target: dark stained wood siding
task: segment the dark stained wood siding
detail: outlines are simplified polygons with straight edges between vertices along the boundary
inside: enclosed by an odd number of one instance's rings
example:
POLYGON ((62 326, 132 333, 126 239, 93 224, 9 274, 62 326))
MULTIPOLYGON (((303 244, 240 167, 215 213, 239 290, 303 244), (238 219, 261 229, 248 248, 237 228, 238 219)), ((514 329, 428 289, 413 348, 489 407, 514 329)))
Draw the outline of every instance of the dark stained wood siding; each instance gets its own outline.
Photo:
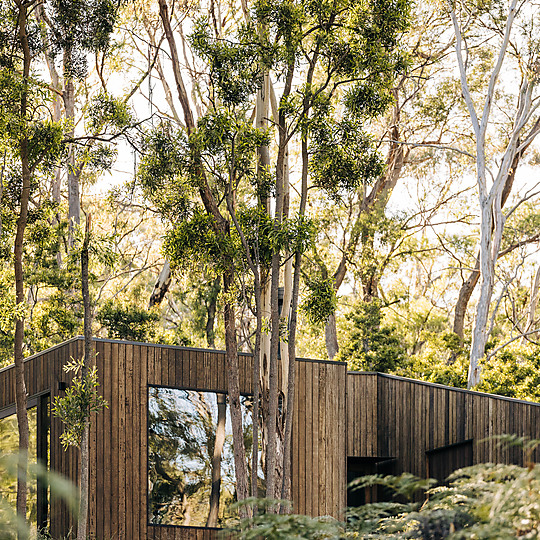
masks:
POLYGON ((473 392, 382 374, 348 372, 347 377, 347 455, 354 457, 391 457, 397 459, 395 473, 410 472, 421 477, 428 477, 428 452, 473 439, 473 463, 494 462, 523 464, 523 452, 516 448, 508 449, 489 437, 505 434, 516 434, 533 438, 540 438, 540 404, 473 392))
MULTIPOLYGON (((78 339, 74 339, 39 354, 33 355, 25 360, 25 372, 27 391, 29 397, 49 392, 52 403, 55 397, 63 394, 59 389, 59 382, 64 381, 69 383, 71 375, 65 373, 62 366, 72 358, 78 358, 82 352, 82 342, 78 339)), ((52 416, 50 426, 50 433, 51 449, 49 458, 51 470, 58 471, 73 481, 77 480, 78 474, 77 453, 75 449, 70 449, 66 452, 61 447, 59 438, 63 430, 62 421, 52 416)), ((53 499, 50 510, 52 527, 51 532, 54 538, 64 533, 75 525, 64 503, 53 499)), ((14 366, 9 366, 0 370, 0 410, 13 406, 15 401, 15 375, 14 366)))
MULTIPOLYGON (((90 535, 98 540, 119 539, 152 539, 169 540, 190 538, 208 540, 218 538, 215 530, 147 525, 147 427, 148 385, 222 392, 227 392, 227 373, 226 358, 224 352, 96 339, 95 350, 101 392, 109 407, 92 418, 89 523, 90 535)), ((345 505, 346 465, 346 423, 336 420, 345 416, 346 404, 346 366, 340 363, 299 360, 293 434, 293 503, 296 511, 313 515, 332 515, 338 517, 345 505)), ((69 359, 82 355, 82 338, 77 338, 26 360, 28 395, 49 391, 52 397, 59 395, 58 382, 70 380, 62 368, 69 359)), ((59 442, 63 424, 54 417, 51 423, 51 467, 76 481, 78 461, 75 449, 64 452, 59 442)), ((63 503, 52 502, 52 536, 59 537, 76 527, 63 503)), ((14 405, 14 372, 11 366, 0 371, 0 409, 14 405)), ((241 354, 239 358, 241 371, 240 388, 242 393, 251 394, 251 355, 241 354)))
MULTIPOLYGON (((472 458, 474 462, 523 462, 521 450, 499 447, 490 437, 505 433, 514 433, 540 439, 540 405, 374 373, 347 373, 345 365, 339 363, 299 360, 297 364, 297 381, 293 435, 293 502, 295 511, 304 514, 339 516, 346 503, 346 457, 373 458, 397 458, 395 472, 408 471, 421 476, 428 476, 429 455, 444 454, 446 447, 472 439, 472 458)), ((102 394, 108 403, 108 408, 93 418, 91 437, 90 503, 89 524, 92 535, 99 540, 112 538, 169 540, 191 538, 206 540, 216 538, 215 530, 147 525, 147 414, 149 385, 223 392, 227 392, 227 366, 224 352, 104 340, 95 340, 95 349, 102 394)), ((60 394, 58 382, 71 380, 62 369, 66 362, 82 355, 82 340, 77 338, 27 359, 25 364, 29 397, 48 392, 52 399, 60 394)), ((57 418, 51 418, 51 467, 76 481, 78 461, 76 450, 63 451, 58 441, 63 427, 57 418)), ((0 410, 13 407, 15 394, 13 366, 0 370, 0 410)), ((53 501, 51 509, 53 537, 64 534, 75 525, 62 502, 53 501)), ((251 393, 251 356, 240 355, 242 393, 251 393)))
POLYGON ((295 512, 315 516, 329 515, 339 517, 346 504, 346 440, 345 423, 337 420, 345 418, 346 402, 345 388, 346 382, 346 365, 338 363, 299 360, 297 364, 297 381, 295 405, 295 422, 293 430, 293 500, 295 512))

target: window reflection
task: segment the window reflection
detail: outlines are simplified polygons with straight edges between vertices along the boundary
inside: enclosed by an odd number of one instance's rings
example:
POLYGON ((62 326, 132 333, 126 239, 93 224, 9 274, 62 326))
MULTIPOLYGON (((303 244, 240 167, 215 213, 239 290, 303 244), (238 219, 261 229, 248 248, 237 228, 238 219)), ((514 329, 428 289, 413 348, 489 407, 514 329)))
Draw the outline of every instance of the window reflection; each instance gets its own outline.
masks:
MULTIPOLYGON (((194 526, 222 526, 231 517, 228 513, 228 506, 235 501, 235 482, 231 424, 226 394, 151 387, 149 391, 149 469, 148 473, 149 487, 149 522, 155 524, 194 526)), ((250 456, 252 448, 251 397, 244 396, 242 402, 246 453, 250 456)))
MULTIPOLYGON (((0 455, 8 455, 18 453, 18 428, 16 415, 14 414, 0 419, 0 455)), ((7 501, 14 510, 16 507, 17 485, 16 475, 9 471, 3 470, 0 465, 0 497, 7 501)), ((29 463, 37 463, 37 407, 28 409, 28 418, 30 435, 29 442, 29 463)), ((29 474, 27 486, 28 491, 27 506, 27 517, 29 522, 35 524, 37 521, 37 481, 35 476, 29 474)))

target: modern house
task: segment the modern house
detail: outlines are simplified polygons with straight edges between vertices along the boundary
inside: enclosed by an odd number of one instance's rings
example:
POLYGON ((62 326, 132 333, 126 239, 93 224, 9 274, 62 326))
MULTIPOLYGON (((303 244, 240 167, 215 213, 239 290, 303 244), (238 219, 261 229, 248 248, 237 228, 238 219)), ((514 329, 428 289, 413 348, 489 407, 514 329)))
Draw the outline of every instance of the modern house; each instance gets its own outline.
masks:
MULTIPOLYGON (((215 450, 217 424, 230 428, 225 418, 227 383, 225 353, 218 351, 98 339, 94 340, 101 393, 109 405, 93 419, 91 434, 91 461, 89 527, 92 536, 100 540, 119 539, 215 539, 216 529, 207 526, 212 475, 210 454, 215 450)), ((491 436, 511 433, 540 439, 540 404, 458 389, 377 373, 347 372, 345 363, 298 359, 293 440, 293 504, 297 513, 339 516, 347 503, 347 480, 371 472, 391 473, 410 472, 422 477, 431 476, 442 480, 455 468, 481 462, 523 463, 520 449, 500 447, 491 436)), ((62 396, 70 380, 63 367, 69 360, 82 356, 83 340, 79 337, 26 359, 29 402, 31 408, 37 458, 72 479, 77 479, 77 451, 64 451, 59 441, 63 424, 50 413, 50 405, 56 396, 62 396)), ((54 539, 64 534, 75 525, 63 502, 49 499, 46 487, 37 485, 35 503, 38 524, 49 524, 54 539)), ((8 421, 15 411, 15 377, 13 365, 0 370, 0 423, 8 421)), ((221 502, 217 526, 225 519, 224 509, 233 496, 230 436, 226 435, 221 466, 221 502)), ((240 354, 246 441, 249 445, 251 355, 240 354)), ((377 497, 376 491, 350 494, 349 504, 377 497)))

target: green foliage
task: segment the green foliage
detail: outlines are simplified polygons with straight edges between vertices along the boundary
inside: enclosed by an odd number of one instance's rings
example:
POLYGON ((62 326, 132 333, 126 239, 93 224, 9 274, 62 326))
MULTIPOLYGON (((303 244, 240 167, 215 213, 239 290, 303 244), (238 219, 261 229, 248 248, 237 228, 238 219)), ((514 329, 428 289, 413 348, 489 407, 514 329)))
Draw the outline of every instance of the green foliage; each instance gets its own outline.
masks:
POLYGON ((53 401, 52 414, 60 419, 66 426, 60 437, 61 442, 65 449, 71 446, 80 447, 82 437, 86 424, 89 420, 91 414, 99 412, 104 407, 108 407, 107 403, 99 394, 97 389, 99 385, 96 365, 88 369, 86 377, 82 377, 83 359, 73 360, 62 367, 66 373, 75 373, 70 386, 66 389, 64 397, 56 396, 53 401))
POLYGON ((107 329, 109 337, 115 339, 122 339, 142 342, 153 341, 156 333, 156 324, 159 320, 159 316, 157 313, 144 309, 132 304, 127 305, 111 300, 107 300, 99 309, 96 315, 96 319, 107 329))
POLYGON ((189 198, 192 190, 188 182, 190 151, 187 144, 187 140, 183 131, 173 129, 169 124, 163 123, 145 134, 142 141, 142 155, 137 172, 137 177, 143 189, 144 196, 152 203, 163 218, 173 224, 186 218, 190 215, 192 203, 189 198))
POLYGON ((87 115, 88 128, 91 133, 99 133, 105 131, 113 133, 120 131, 128 126, 134 121, 129 107, 123 99, 114 97, 103 91, 96 95, 92 100, 88 108, 87 115))
POLYGON ((223 188, 236 189, 240 181, 245 179, 255 186, 257 179, 255 169, 256 151, 258 147, 270 144, 268 132, 252 127, 243 109, 230 110, 226 108, 215 108, 198 120, 196 131, 190 137, 190 143, 207 165, 207 170, 214 178, 218 186, 223 188))
POLYGON ((213 39, 210 33, 211 23, 206 17, 195 21, 194 30, 190 37, 191 42, 196 52, 208 62, 211 82, 219 97, 225 105, 239 105, 256 92, 262 81, 261 65, 258 61, 258 49, 253 42, 252 35, 247 28, 240 26, 238 30, 238 40, 213 39))
POLYGON ((234 526, 224 531, 224 535, 229 535, 244 540, 256 540, 263 538, 270 540, 319 540, 340 538, 344 530, 342 524, 333 518, 325 517, 314 517, 290 514, 275 514, 274 509, 282 505, 289 509, 290 505, 288 501, 249 498, 232 506, 234 510, 244 506, 258 509, 255 517, 242 519, 234 526))
POLYGON ((339 353, 339 358, 347 362, 349 369, 354 370, 388 372, 392 372, 405 362, 405 351, 395 327, 383 325, 382 301, 374 299, 370 302, 358 301, 351 312, 346 315, 346 319, 350 322, 349 336, 339 353))
POLYGON ((87 69, 86 54, 90 52, 106 51, 109 46, 110 37, 114 27, 119 6, 123 2, 116 0, 94 0, 90 1, 82 0, 69 1, 63 0, 52 0, 51 5, 51 12, 53 24, 49 38, 55 54, 63 53, 63 59, 67 75, 77 79, 85 76, 87 69))
MULTIPOLYGON (((379 485, 394 493, 394 501, 367 504, 347 510, 347 523, 342 523, 326 518, 311 518, 295 515, 277 515, 266 512, 267 507, 276 506, 276 501, 254 500, 245 501, 250 506, 257 505, 263 511, 251 519, 243 520, 232 532, 242 538, 248 539, 263 538, 270 540, 290 540, 304 538, 328 538, 344 540, 350 538, 375 539, 407 539, 418 538, 428 540, 452 539, 537 538, 540 533, 540 463, 526 468, 510 465, 480 464, 455 471, 448 479, 448 486, 434 486, 435 480, 417 478, 409 474, 394 476, 373 475, 356 480, 350 486, 357 488, 379 485), (413 495, 419 491, 424 492, 430 497, 422 502, 413 502, 413 495)), ((539 441, 526 441, 507 436, 503 442, 533 447, 537 446, 539 441)))
POLYGON ((227 262, 234 258, 236 251, 236 247, 231 237, 216 229, 214 219, 202 210, 196 209, 190 219, 182 222, 166 235, 163 250, 171 262, 179 269, 184 269, 196 262, 202 265, 210 272, 213 267, 218 272, 226 266, 227 262))
POLYGON ((331 314, 334 313, 337 305, 337 297, 332 278, 317 277, 313 279, 307 279, 306 284, 308 293, 301 306, 302 310, 311 324, 318 325, 325 324, 331 314))
MULTIPOLYGON (((50 495, 55 499, 63 501, 71 513, 76 518, 79 507, 78 503, 79 495, 77 487, 70 481, 61 475, 48 469, 40 463, 28 463, 28 475, 30 482, 35 484, 38 477, 50 491, 50 495)), ((4 540, 14 540, 21 537, 30 538, 31 531, 28 523, 18 517, 13 504, 8 501, 0 490, 0 537, 4 540)), ((12 454, 0 454, 0 471, 2 471, 2 480, 9 478, 16 484, 17 468, 20 454, 14 453, 12 454)), ((39 533, 37 538, 50 538, 46 533, 39 533)))
POLYGON ((530 350, 522 350, 518 348, 510 349, 504 349, 482 366, 482 379, 480 384, 474 389, 514 398, 528 399, 536 402, 540 401, 540 350, 537 346, 530 350))
POLYGON ((338 122, 329 117, 317 118, 312 122, 311 137, 311 149, 313 156, 310 162, 310 170, 314 184, 327 191, 332 198, 338 199, 342 193, 354 190, 365 184, 370 184, 384 174, 385 166, 371 139, 363 130, 360 122, 347 119, 338 122))

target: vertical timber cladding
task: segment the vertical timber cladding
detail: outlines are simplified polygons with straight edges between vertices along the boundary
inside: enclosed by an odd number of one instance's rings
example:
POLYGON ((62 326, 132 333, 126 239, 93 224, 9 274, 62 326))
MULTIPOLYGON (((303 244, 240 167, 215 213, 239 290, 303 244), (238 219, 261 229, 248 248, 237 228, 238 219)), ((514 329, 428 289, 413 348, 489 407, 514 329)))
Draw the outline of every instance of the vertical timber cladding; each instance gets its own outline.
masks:
POLYGON ((297 361, 297 381, 295 397, 295 422, 293 428, 293 472, 293 503, 295 512, 315 516, 329 515, 339 518, 346 505, 346 426, 344 420, 346 412, 346 367, 345 363, 302 360, 297 361))
MULTIPOLYGON (((227 392, 227 373, 226 358, 224 352, 96 339, 95 346, 101 392, 109 407, 95 417, 91 433, 92 448, 91 461, 93 468, 90 479, 90 531, 97 538, 158 538, 162 539, 187 538, 211 539, 217 535, 213 530, 147 525, 147 427, 148 385, 222 392, 227 392)), ((295 511, 312 515, 330 515, 338 517, 345 506, 346 466, 346 427, 344 421, 346 406, 346 367, 344 363, 298 360, 297 365, 297 383, 295 401, 295 422, 293 428, 293 501, 295 511)), ((239 354, 241 393, 251 393, 251 355, 239 354)))
MULTIPOLYGON (((428 454, 472 440, 472 463, 494 462, 523 464, 523 452, 518 448, 509 448, 499 444, 495 436, 505 434, 515 434, 535 439, 540 438, 540 404, 462 390, 384 374, 355 372, 347 374, 347 455, 353 457, 388 457, 397 458, 395 473, 410 472, 421 477, 428 477, 428 454)), ((536 459, 540 458, 538 450, 535 455, 536 459)))
MULTIPOLYGON (((69 383, 72 375, 64 372, 62 368, 71 358, 79 358, 82 352, 82 344, 77 337, 71 340, 25 359, 25 379, 28 397, 49 393, 51 405, 55 397, 61 396, 65 393, 59 389, 59 382, 69 383)), ((62 422, 57 418, 51 415, 49 440, 50 442, 49 467, 76 482, 78 475, 77 451, 71 447, 67 452, 61 447, 60 436, 63 430, 62 422)), ((56 499, 51 499, 50 506, 51 533, 54 538, 64 536, 75 524, 63 501, 56 499)), ((0 409, 15 406, 15 373, 14 366, 9 366, 0 370, 0 409)))

